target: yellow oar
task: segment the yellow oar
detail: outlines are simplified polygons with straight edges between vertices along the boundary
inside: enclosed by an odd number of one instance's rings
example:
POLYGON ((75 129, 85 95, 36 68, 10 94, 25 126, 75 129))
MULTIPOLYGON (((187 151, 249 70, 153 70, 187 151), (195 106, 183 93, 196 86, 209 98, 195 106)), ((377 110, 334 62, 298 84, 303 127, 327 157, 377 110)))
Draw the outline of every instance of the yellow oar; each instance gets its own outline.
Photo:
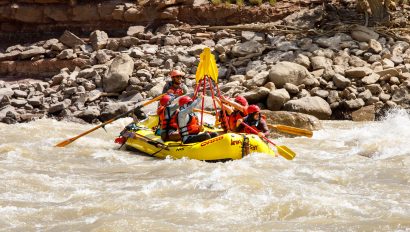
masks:
MULTIPOLYGON (((79 135, 63 141, 55 145, 55 146, 60 147, 64 147, 69 144, 73 142, 81 137, 90 133, 112 122, 129 114, 135 110, 136 109, 131 109, 133 110, 128 111, 109 120, 89 130, 84 132, 79 135)), ((162 94, 151 100, 137 107, 142 107, 150 104, 160 99, 164 94, 162 94)))
MULTIPOLYGON (((274 143, 265 136, 263 134, 262 138, 263 138, 269 143, 275 146, 276 147, 279 154, 280 155, 286 159, 288 160, 292 160, 296 155, 296 153, 294 152, 289 148, 283 145, 279 146, 274 143)), ((242 122, 241 124, 243 125, 253 132, 253 133, 258 134, 258 131, 257 131, 253 128, 246 124, 247 123, 242 122)))
POLYGON ((268 124, 269 127, 277 129, 279 131, 290 134, 302 136, 309 137, 309 138, 313 136, 313 132, 309 130, 305 129, 298 128, 284 125, 276 125, 268 124))

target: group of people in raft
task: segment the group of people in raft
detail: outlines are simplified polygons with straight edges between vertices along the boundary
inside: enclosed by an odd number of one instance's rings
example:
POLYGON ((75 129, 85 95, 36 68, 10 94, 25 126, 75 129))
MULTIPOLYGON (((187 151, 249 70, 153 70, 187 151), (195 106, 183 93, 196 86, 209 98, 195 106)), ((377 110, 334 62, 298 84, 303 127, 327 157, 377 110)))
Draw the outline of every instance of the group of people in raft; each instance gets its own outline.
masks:
MULTIPOLYGON (((201 94, 194 100, 187 94, 188 88, 181 82, 185 75, 182 71, 176 70, 170 71, 171 81, 167 82, 163 89, 163 93, 167 93, 160 100, 157 112, 159 119, 159 134, 163 141, 181 141, 185 144, 200 142, 218 136, 217 132, 201 132, 200 123, 198 118, 194 112, 195 107, 201 102, 203 96, 201 94), (179 97, 177 104, 171 104, 176 97, 179 97)), ((227 120, 223 116, 222 109, 218 113, 218 118, 221 125, 225 132, 231 131, 241 133, 254 133, 241 123, 243 122, 257 131, 259 136, 267 136, 269 132, 266 121, 260 112, 260 108, 256 105, 249 105, 246 99, 242 96, 238 96, 233 100, 221 96, 221 99, 215 98, 219 105, 224 104, 224 108, 227 120)))

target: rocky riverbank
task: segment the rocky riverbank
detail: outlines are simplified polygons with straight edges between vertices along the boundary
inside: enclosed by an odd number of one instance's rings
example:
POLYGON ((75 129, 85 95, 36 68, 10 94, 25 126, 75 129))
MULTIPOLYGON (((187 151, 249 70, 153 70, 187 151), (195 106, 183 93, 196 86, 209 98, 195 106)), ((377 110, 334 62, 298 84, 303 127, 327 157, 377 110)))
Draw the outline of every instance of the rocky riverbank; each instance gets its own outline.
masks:
POLYGON ((320 119, 339 119, 372 120, 387 109, 394 107, 410 108, 410 43, 381 35, 369 28, 361 26, 350 27, 346 33, 337 33, 331 36, 299 37, 289 34, 277 34, 270 32, 256 32, 244 29, 222 29, 214 31, 201 28, 179 28, 171 24, 165 24, 153 32, 142 26, 133 26, 128 29, 127 36, 120 38, 111 38, 103 31, 96 30, 90 34, 89 38, 80 38, 67 30, 58 38, 53 38, 28 45, 16 45, 8 47, 4 52, 0 53, 0 121, 7 123, 23 122, 42 117, 62 118, 91 122, 104 121, 126 111, 145 99, 159 95, 171 69, 178 68, 190 74, 186 79, 186 83, 192 91, 195 83, 193 78, 199 59, 199 55, 204 47, 210 47, 216 57, 219 67, 220 89, 226 96, 244 95, 250 102, 272 111, 290 111, 312 115, 320 119), (35 78, 35 80, 21 79, 21 76, 35 78))

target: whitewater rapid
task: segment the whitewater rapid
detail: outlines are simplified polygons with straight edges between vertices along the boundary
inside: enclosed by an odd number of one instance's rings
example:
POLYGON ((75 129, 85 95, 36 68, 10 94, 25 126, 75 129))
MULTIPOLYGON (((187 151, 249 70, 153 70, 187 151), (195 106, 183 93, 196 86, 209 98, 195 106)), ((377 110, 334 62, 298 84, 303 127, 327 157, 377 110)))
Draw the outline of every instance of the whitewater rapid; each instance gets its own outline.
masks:
POLYGON ((243 159, 222 163, 210 163, 187 159, 175 160, 169 159, 161 160, 121 150, 113 141, 130 119, 122 119, 106 126, 107 132, 100 129, 76 141, 64 148, 53 147, 56 143, 79 134, 95 126, 43 119, 28 123, 11 125, 0 124, 0 231, 307 231, 410 231, 410 115, 403 111, 397 110, 386 117, 382 122, 323 121, 324 129, 315 132, 312 138, 283 138, 273 140, 280 145, 286 145, 298 154, 293 161, 261 154, 254 154, 243 159))

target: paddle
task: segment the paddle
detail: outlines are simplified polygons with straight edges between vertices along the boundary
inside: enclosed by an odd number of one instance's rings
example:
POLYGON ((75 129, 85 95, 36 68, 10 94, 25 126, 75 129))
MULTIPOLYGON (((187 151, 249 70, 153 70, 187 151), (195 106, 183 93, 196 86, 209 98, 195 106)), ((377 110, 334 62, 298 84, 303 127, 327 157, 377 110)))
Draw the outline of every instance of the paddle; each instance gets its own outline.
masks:
MULTIPOLYGON (((263 138, 269 143, 273 145, 277 148, 278 153, 283 157, 288 160, 292 160, 296 155, 292 150, 285 146, 284 145, 280 146, 277 145, 270 140, 265 136, 263 134, 262 138, 263 138)), ((241 122, 242 126, 243 125, 254 133, 257 134, 258 134, 258 131, 246 124, 247 123, 241 122)))
MULTIPOLYGON (((57 147, 64 147, 69 144, 73 142, 81 137, 90 133, 112 122, 118 119, 126 116, 135 110, 137 108, 135 108, 115 117, 95 127, 76 136, 69 139, 63 141, 55 145, 57 147)), ((160 99, 164 94, 158 96, 153 99, 148 101, 137 107, 138 108, 140 108, 148 105, 160 99)))
POLYGON ((313 132, 309 130, 305 129, 298 128, 284 125, 276 125, 268 124, 269 127, 277 129, 279 131, 290 134, 302 136, 309 137, 309 138, 313 136, 313 132))

